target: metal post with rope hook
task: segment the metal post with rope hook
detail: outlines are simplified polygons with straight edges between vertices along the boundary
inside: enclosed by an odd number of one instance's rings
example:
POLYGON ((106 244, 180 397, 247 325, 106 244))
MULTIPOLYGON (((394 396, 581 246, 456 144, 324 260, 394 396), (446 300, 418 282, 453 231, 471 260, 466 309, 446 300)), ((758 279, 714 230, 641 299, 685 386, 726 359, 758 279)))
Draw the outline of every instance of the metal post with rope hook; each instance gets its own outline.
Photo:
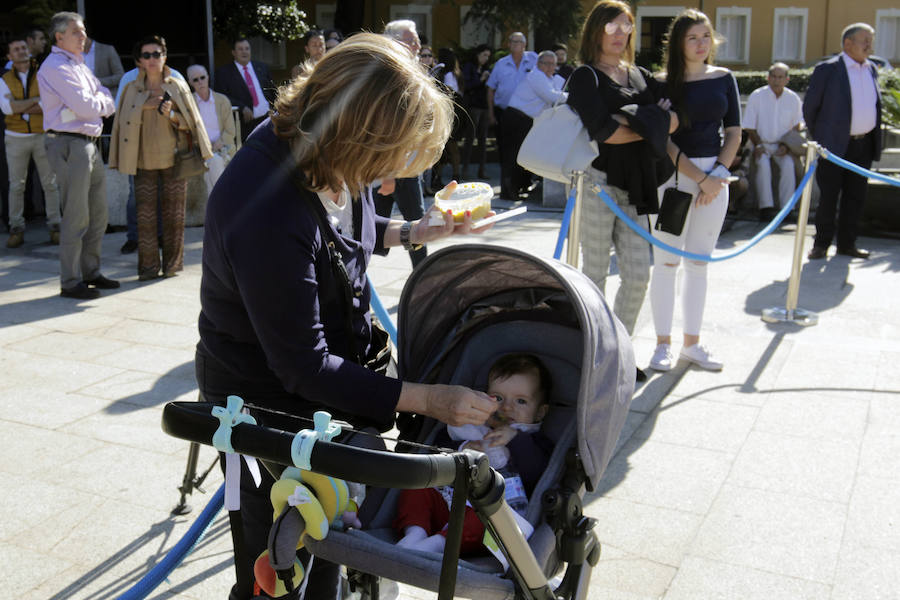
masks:
MULTIPOLYGON (((804 326, 812 326, 818 324, 818 314, 798 307, 799 288, 801 275, 801 268, 812 187, 811 177, 802 193, 799 208, 795 236, 791 274, 789 278, 785 307, 771 307, 762 310, 761 320, 771 323, 789 322, 804 326)), ((808 173, 816 168, 818 145, 812 141, 807 142, 806 169, 808 173)))
POLYGON ((571 218, 569 225, 566 262, 574 268, 578 268, 580 249, 580 221, 581 219, 584 173, 583 171, 573 171, 572 185, 575 190, 575 200, 571 218))

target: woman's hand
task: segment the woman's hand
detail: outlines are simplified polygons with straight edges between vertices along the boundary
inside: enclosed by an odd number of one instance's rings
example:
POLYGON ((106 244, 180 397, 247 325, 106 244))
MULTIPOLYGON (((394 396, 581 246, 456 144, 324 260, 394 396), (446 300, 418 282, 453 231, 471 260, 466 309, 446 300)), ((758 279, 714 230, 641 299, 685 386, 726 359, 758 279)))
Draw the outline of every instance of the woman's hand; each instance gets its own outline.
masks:
POLYGON ((696 200, 698 205, 709 205, 721 191, 721 190, 728 185, 727 179, 709 175, 699 184, 700 190, 696 200))
POLYGON ((412 412, 429 416, 449 425, 459 426, 468 424, 481 425, 497 410, 498 402, 484 392, 475 391, 462 386, 437 384, 431 385, 403 382, 401 393, 396 409, 402 412, 412 412))
POLYGON ((665 111, 669 111, 670 110, 672 105, 671 101, 667 98, 660 98, 662 99, 658 100, 657 104, 661 109, 665 111))
POLYGON ((381 184, 377 193, 380 195, 385 196, 391 195, 395 190, 396 179, 392 178, 386 178, 382 180, 381 184))

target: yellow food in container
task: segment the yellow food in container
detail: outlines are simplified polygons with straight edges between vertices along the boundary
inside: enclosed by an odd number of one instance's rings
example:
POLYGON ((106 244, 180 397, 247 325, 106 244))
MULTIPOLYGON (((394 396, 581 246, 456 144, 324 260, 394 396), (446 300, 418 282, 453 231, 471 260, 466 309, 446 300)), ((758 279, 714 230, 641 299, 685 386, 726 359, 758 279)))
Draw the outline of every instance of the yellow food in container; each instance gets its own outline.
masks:
POLYGON ((456 223, 463 223, 466 211, 471 211, 471 220, 476 221, 485 217, 491 211, 491 200, 494 194, 492 188, 489 184, 481 182, 460 183, 449 197, 445 196, 445 190, 439 191, 435 196, 435 206, 443 212, 451 210, 456 223))

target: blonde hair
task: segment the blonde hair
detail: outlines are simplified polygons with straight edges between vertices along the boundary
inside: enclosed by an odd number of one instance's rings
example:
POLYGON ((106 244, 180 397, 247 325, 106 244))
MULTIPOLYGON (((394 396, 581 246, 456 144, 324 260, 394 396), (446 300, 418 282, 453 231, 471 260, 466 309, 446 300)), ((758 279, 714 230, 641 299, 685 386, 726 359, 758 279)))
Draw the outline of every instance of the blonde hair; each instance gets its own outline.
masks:
POLYGON ((360 32, 337 46, 311 69, 307 63, 299 76, 279 89, 272 118, 275 134, 288 141, 311 190, 340 189, 345 182, 352 195, 360 193, 362 186, 383 177, 412 177, 424 171, 438 160, 449 137, 454 113, 452 104, 403 45, 384 36, 360 32))

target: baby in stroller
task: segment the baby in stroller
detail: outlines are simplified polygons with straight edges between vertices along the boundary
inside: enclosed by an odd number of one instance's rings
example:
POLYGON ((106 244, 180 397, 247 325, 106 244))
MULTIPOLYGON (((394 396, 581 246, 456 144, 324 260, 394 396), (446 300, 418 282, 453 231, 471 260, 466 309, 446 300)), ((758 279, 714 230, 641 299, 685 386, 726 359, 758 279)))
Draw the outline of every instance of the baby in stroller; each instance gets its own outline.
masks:
MULTIPOLYGON (((458 449, 469 448, 487 453, 491 465, 504 476, 507 503, 522 516, 527 508, 528 497, 546 467, 552 450, 553 442, 540 432, 541 422, 549 407, 551 380, 550 373, 537 357, 530 354, 517 353, 504 355, 494 363, 489 371, 487 393, 499 401, 499 408, 485 425, 447 426, 444 439, 438 439, 438 445, 458 445, 458 449)), ((451 488, 442 487, 402 491, 399 496, 393 527, 403 537, 397 544, 402 547, 442 553, 445 543, 453 492, 451 488)), ((484 525, 471 507, 467 507, 460 550, 463 555, 477 554, 483 550, 484 525)))

